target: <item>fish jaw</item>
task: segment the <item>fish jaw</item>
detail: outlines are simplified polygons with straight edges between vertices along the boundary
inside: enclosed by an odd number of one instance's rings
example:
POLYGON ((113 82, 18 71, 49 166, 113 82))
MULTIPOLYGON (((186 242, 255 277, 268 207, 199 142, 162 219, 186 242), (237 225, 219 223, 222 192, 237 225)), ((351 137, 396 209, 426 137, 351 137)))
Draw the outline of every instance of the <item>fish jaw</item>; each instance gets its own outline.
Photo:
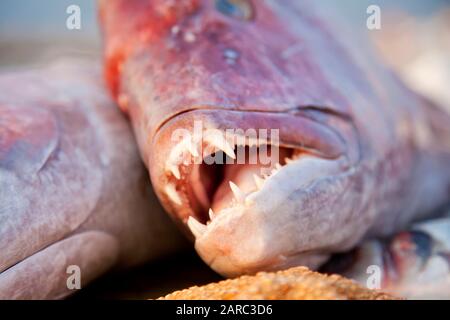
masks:
POLYGON ((300 264, 315 268, 326 259, 326 254, 310 255, 305 252, 317 249, 317 241, 327 228, 332 226, 329 221, 323 221, 329 213, 320 214, 306 208, 311 205, 307 200, 314 192, 318 176, 337 173, 339 169, 338 162, 331 160, 323 160, 311 157, 307 159, 303 159, 286 167, 267 179, 261 189, 248 195, 241 202, 237 202, 233 207, 223 210, 204 227, 200 228, 198 224, 188 220, 189 225, 194 231, 196 240, 195 246, 201 257, 216 271, 227 276, 234 276, 245 273, 253 273, 260 270, 283 268, 300 264), (322 221, 312 221, 312 215, 322 221))
MULTIPOLYGON (((302 114, 250 112, 199 109, 177 116, 166 123, 154 137, 152 157, 148 161, 154 188, 166 209, 195 242, 196 249, 205 262, 218 272, 226 276, 234 276, 261 270, 278 269, 300 264, 315 268, 325 261, 335 248, 348 248, 356 243, 371 224, 366 214, 358 215, 362 200, 360 194, 364 188, 354 181, 354 177, 364 172, 355 170, 357 158, 356 139, 346 121, 333 119, 328 114, 325 122, 339 124, 332 128, 320 121, 318 116, 302 114), (199 165, 182 164, 178 165, 170 162, 171 154, 184 147, 190 160, 201 154, 201 143, 174 142, 170 139, 176 129, 193 130, 195 120, 202 122, 204 127, 226 133, 225 128, 250 127, 285 128, 280 130, 278 158, 269 167, 270 171, 267 175, 251 172, 254 168, 246 165, 222 164, 222 181, 216 185, 213 195, 207 205, 203 207, 190 196, 199 179, 188 180, 199 165), (333 232, 338 227, 342 232, 333 232)), ((231 143, 217 147, 227 154, 237 152, 238 145, 231 143)), ((215 175, 214 171, 208 171, 208 175, 215 175)))

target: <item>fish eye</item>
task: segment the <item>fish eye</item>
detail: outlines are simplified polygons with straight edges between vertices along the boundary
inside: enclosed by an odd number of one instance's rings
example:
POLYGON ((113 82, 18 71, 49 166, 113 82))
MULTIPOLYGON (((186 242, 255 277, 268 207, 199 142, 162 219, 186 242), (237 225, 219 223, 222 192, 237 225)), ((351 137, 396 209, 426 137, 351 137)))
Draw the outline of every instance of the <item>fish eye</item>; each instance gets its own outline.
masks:
POLYGON ((253 19, 254 13, 254 9, 250 0, 216 0, 215 5, 216 9, 223 14, 240 20, 249 20, 253 19))

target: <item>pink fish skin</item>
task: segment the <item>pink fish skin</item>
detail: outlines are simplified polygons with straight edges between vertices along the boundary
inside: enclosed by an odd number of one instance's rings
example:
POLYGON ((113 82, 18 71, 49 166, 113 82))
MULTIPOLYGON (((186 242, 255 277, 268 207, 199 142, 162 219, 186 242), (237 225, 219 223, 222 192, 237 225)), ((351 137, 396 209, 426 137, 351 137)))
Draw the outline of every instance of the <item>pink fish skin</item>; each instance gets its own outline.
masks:
POLYGON ((0 299, 49 299, 62 298, 78 291, 67 285, 70 276, 76 272, 73 266, 79 267, 82 289, 94 279, 108 271, 134 266, 176 251, 183 243, 177 231, 159 206, 150 186, 145 168, 142 164, 128 123, 105 91, 98 66, 74 60, 64 60, 45 69, 0 74, 0 299))
MULTIPOLYGON (((121 107, 131 119, 143 159, 147 166, 156 192, 163 205, 183 229, 192 231, 196 249, 205 262, 221 274, 229 276, 301 265, 317 268, 333 253, 348 250, 367 237, 389 235, 408 226, 412 221, 425 218, 450 198, 450 116, 408 89, 372 52, 368 40, 353 33, 336 22, 329 12, 307 1, 236 1, 184 0, 175 2, 159 0, 100 0, 100 13, 105 41, 105 74, 111 90, 121 107), (223 133, 228 129, 279 129, 279 165, 271 163, 272 175, 259 177, 261 164, 200 165, 191 160, 182 165, 173 165, 173 156, 183 146, 173 138, 180 128, 193 132, 197 122, 223 133)), ((212 146, 230 155, 240 147, 235 138, 225 143, 222 138, 185 144, 193 159, 204 148, 212 146)), ((199 156, 206 158, 213 153, 203 152, 199 156)))

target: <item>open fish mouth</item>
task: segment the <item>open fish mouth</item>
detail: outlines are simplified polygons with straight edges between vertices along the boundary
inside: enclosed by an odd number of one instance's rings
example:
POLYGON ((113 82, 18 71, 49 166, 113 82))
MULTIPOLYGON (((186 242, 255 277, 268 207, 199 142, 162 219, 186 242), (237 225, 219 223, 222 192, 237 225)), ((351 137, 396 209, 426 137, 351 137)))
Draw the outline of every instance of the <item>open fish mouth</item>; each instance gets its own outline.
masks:
MULTIPOLYGON (((283 113, 278 113, 231 110, 200 109, 189 111, 168 120, 160 129, 155 141, 171 139, 171 148, 162 147, 165 160, 157 173, 166 180, 162 192, 170 206, 169 210, 188 226, 193 236, 197 239, 202 237, 210 225, 220 222, 222 216, 246 212, 267 193, 287 192, 291 185, 294 189, 299 187, 289 179, 297 177, 297 171, 308 170, 315 161, 320 167, 325 162, 337 162, 331 166, 336 173, 348 165, 345 140, 336 130, 332 129, 323 121, 322 117, 329 114, 306 107, 283 113)), ((309 182, 319 175, 331 174, 324 167, 314 172, 301 173, 309 182)), ((339 123, 347 123, 335 116, 339 123)))
POLYGON ((367 236, 380 236, 393 234, 448 200, 448 151, 446 147, 448 118, 408 89, 379 61, 362 34, 353 33, 352 41, 339 36, 340 24, 325 8, 302 1, 180 1, 180 5, 165 1, 102 1, 101 15, 106 39, 106 79, 121 108, 130 116, 142 157, 149 170, 156 193, 167 211, 195 240, 195 248, 206 263, 224 275, 234 275, 300 264, 315 268, 333 253, 347 251, 367 236), (265 142, 239 139, 240 133, 226 137, 226 129, 278 129, 279 143, 272 143, 270 132, 265 142), (198 140, 184 139, 181 131, 194 132, 195 121, 200 121, 204 129, 219 132, 198 140), (264 146, 271 161, 250 163, 251 153, 264 154, 264 146), (244 153, 245 163, 228 162, 237 158, 244 153), (209 158, 222 159, 221 163, 207 164, 209 158))

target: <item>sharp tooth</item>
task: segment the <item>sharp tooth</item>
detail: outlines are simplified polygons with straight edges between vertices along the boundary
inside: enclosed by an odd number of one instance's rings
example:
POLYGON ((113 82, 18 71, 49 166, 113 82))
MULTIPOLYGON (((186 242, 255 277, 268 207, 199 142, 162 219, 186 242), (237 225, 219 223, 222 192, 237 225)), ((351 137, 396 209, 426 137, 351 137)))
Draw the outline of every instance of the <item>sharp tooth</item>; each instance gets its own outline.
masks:
POLYGON ((168 170, 178 179, 182 178, 181 177, 180 173, 179 168, 178 166, 173 164, 168 166, 168 170))
POLYGON ((257 175, 255 174, 253 175, 254 181, 258 189, 261 189, 264 183, 264 179, 263 179, 257 175))
POLYGON ((277 163, 275 166, 276 169, 279 170, 283 167, 279 164, 281 163, 277 163))
POLYGON ((293 162, 293 159, 289 158, 285 158, 284 160, 286 164, 289 164, 293 162))
POLYGON ((223 140, 223 144, 220 148, 225 152, 226 156, 227 154, 230 158, 235 159, 236 159, 236 155, 235 154, 234 149, 230 143, 224 139, 223 140))
POLYGON ((171 184, 167 184, 165 188, 165 191, 167 195, 172 201, 178 205, 181 205, 182 203, 181 199, 175 188, 175 186, 171 184))
POLYGON ((209 210, 209 216, 210 220, 213 220, 215 218, 215 214, 212 209, 211 207, 209 210))
POLYGON ((206 229, 206 225, 205 225, 201 223, 191 216, 190 218, 189 216, 187 223, 189 228, 195 237, 195 238, 199 238, 200 237, 205 233, 206 229))
POLYGON ((204 139, 215 147, 221 150, 232 159, 236 159, 236 157, 233 146, 230 144, 222 134, 215 134, 215 135, 207 137, 204 139))
POLYGON ((179 167, 176 165, 175 164, 172 168, 172 172, 177 179, 180 179, 181 177, 180 170, 179 172, 179 167))
POLYGON ((229 181, 229 184, 232 191, 234 195, 234 196, 238 202, 239 203, 243 203, 245 199, 245 193, 241 191, 241 189, 235 184, 231 181, 229 181))

